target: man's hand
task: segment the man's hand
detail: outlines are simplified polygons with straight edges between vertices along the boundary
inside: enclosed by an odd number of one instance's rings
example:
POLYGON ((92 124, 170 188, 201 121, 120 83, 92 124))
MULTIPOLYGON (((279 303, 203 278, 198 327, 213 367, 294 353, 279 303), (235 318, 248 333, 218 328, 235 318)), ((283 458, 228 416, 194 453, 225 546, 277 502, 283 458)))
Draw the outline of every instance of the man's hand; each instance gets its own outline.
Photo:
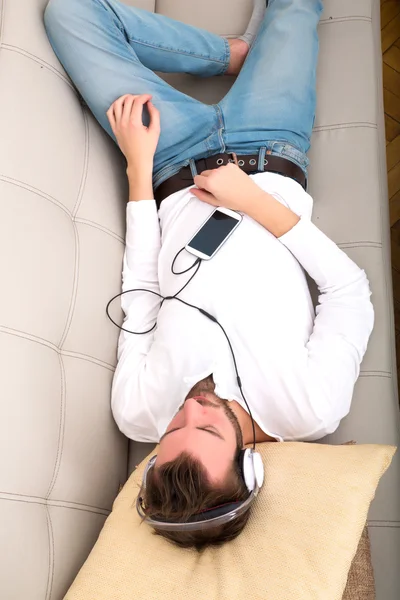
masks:
POLYGON ((219 206, 242 212, 247 213, 248 204, 250 199, 256 196, 266 194, 241 168, 232 163, 228 164, 212 170, 205 170, 199 175, 195 176, 194 181, 198 188, 191 188, 189 191, 199 199, 214 206, 219 206))
POLYGON ((152 103, 150 99, 152 94, 133 95, 131 94, 126 94, 115 101, 106 113, 112 129, 121 150, 126 157, 128 170, 141 171, 152 174, 153 162, 154 156, 160 136, 160 113, 152 103), (148 127, 144 126, 142 118, 143 111, 143 107, 146 102, 150 117, 150 122, 148 127))
POLYGON ((229 164, 213 170, 206 170, 194 178, 196 185, 202 189, 191 188, 190 190, 197 198, 214 206, 220 206, 245 213, 277 237, 284 235, 298 223, 299 216, 268 193, 264 191, 243 171, 237 165, 229 164))

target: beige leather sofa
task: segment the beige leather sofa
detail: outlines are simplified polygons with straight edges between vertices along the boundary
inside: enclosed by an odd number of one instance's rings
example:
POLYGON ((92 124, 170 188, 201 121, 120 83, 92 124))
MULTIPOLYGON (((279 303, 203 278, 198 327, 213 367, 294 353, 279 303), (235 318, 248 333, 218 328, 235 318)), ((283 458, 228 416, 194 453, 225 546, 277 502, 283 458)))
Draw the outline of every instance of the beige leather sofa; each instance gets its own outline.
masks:
MULTIPOLYGON (((6 600, 60 600, 90 551, 128 472, 150 448, 129 443, 115 427, 110 410, 110 388, 115 365, 118 332, 105 316, 105 303, 120 289, 127 191, 122 155, 82 103, 48 43, 42 21, 46 0, 0 0, 0 263, 1 283, 0 306, 0 415, 0 599, 6 600)), ((381 74, 379 0, 326 0, 320 28, 321 47, 318 77, 318 107, 311 152, 310 191, 315 200, 314 221, 369 273, 376 312, 376 325, 355 391, 351 413, 327 442, 349 441, 399 444, 399 424, 394 339, 381 74)), ((400 596, 400 504, 399 453, 381 483, 369 517, 378 600, 397 600, 400 596)), ((132 4, 198 25, 224 35, 243 34, 251 12, 252 0, 129 0, 132 4)), ((208 80, 172 75, 168 81, 205 102, 217 102, 234 80, 228 77, 208 80)))

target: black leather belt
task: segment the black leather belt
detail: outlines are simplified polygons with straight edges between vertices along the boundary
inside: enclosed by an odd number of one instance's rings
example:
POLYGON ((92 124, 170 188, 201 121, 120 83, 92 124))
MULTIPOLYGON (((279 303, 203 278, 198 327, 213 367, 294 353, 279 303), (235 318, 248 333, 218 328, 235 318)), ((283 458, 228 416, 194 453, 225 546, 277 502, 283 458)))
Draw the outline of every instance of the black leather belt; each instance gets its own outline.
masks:
MULTIPOLYGON (((247 173, 254 173, 263 172, 258 169, 259 155, 237 155, 234 153, 224 153, 215 155, 205 158, 195 160, 196 168, 199 174, 205 170, 215 169, 231 162, 235 163, 247 173)), ((306 190, 307 184, 307 179, 302 169, 297 165, 288 159, 273 155, 266 154, 264 161, 264 171, 277 173, 295 180, 306 190)), ((190 166, 185 166, 178 172, 160 184, 154 192, 157 208, 159 208, 163 200, 170 195, 187 187, 194 183, 191 171, 190 166)))

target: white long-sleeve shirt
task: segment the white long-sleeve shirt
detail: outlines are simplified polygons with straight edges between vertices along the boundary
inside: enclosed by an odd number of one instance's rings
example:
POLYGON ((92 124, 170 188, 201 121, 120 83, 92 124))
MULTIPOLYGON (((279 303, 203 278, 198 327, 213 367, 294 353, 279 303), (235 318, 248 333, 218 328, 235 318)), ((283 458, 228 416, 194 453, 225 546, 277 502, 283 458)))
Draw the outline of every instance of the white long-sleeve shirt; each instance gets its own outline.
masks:
MULTIPOLYGON (((279 239, 245 214, 241 224, 213 258, 202 263, 199 272, 179 297, 204 309, 217 318, 227 332, 234 350, 244 392, 255 420, 264 432, 280 441, 309 441, 319 439, 337 428, 341 419, 349 412, 354 386, 373 326, 374 316, 366 274, 357 265, 311 222, 312 199, 294 180, 272 173, 250 175, 259 186, 302 217, 299 223, 279 239), (314 279, 319 289, 319 303, 315 313, 305 275, 305 271, 314 279)), ((220 398, 237 401, 246 411, 237 383, 229 346, 220 328, 201 313, 175 300, 166 301, 160 310, 160 299, 150 293, 137 292, 122 295, 122 307, 126 316, 123 326, 130 331, 147 331, 157 322, 156 330, 143 336, 121 332, 118 350, 118 363, 113 381, 112 404, 113 415, 121 431, 132 440, 157 443, 194 384, 212 374, 215 384, 215 392, 220 398)), ((200 201, 187 188, 165 198, 158 214, 155 201, 128 202, 126 248, 123 266, 123 291, 134 288, 147 288, 168 297, 175 294, 191 276, 192 271, 178 277, 171 272, 172 261, 212 211, 213 207, 200 201)), ((183 250, 174 270, 182 271, 194 262, 195 257, 183 250)))

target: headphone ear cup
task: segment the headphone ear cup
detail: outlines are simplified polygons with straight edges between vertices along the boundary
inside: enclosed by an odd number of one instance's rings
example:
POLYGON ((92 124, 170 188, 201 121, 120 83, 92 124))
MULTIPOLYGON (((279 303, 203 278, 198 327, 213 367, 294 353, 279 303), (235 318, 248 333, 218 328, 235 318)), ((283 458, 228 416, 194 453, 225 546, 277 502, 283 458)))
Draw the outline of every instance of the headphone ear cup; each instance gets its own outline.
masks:
POLYGON ((253 466, 255 477, 258 487, 259 488, 261 488, 264 482, 264 467, 261 455, 259 452, 253 452, 253 466))
POLYGON ((259 453, 251 449, 243 449, 239 455, 238 460, 243 479, 249 492, 252 492, 257 485, 260 489, 264 480, 264 469, 261 456, 259 453))
POLYGON ((244 479, 244 468, 243 464, 244 460, 245 449, 242 449, 239 454, 237 459, 240 471, 243 479, 244 479))
POLYGON ((154 455, 148 462, 145 468, 142 479, 142 487, 146 487, 147 476, 149 472, 153 467, 156 461, 157 457, 157 455, 154 455))
POLYGON ((252 450, 248 449, 245 449, 240 452, 239 459, 239 464, 241 471, 243 479, 249 492, 253 491, 255 487, 255 477, 252 458, 252 450))

